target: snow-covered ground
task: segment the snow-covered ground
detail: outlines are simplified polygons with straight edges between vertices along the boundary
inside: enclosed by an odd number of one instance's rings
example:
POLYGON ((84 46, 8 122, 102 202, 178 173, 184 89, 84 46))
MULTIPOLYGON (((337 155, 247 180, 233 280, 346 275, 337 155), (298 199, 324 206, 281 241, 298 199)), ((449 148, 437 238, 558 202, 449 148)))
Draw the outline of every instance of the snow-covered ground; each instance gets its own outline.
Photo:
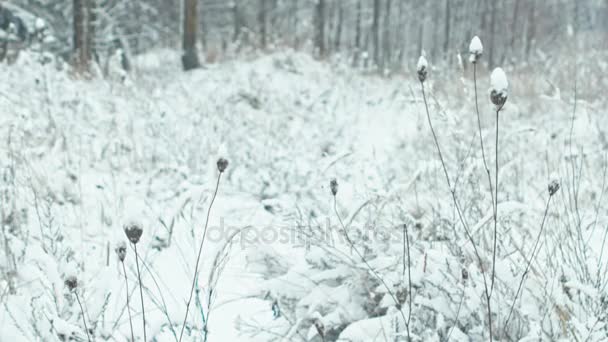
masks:
MULTIPOLYGON (((203 341, 203 319, 208 319, 208 341, 323 340, 365 341, 406 340, 405 324, 386 287, 396 294, 408 319, 412 338, 421 341, 487 341, 487 319, 483 280, 492 270, 492 203, 480 151, 471 71, 439 79, 432 66, 425 84, 430 112, 455 190, 482 260, 481 268, 454 208, 428 125, 416 74, 386 78, 366 76, 341 65, 316 62, 305 54, 288 52, 222 63, 189 73, 180 72, 177 54, 162 51, 138 58, 136 76, 125 83, 109 80, 80 80, 50 64, 40 65, 35 54, 24 54, 16 65, 1 65, 0 102, 2 237, 0 296, 0 341, 56 341, 61 335, 87 340, 79 304, 64 285, 65 276, 76 275, 88 326, 95 341, 126 341, 130 339, 124 276, 114 248, 126 239, 122 226, 135 219, 145 228, 138 250, 144 263, 141 267, 148 340, 175 341, 180 332, 206 216, 218 177, 217 158, 230 160, 212 208, 196 291, 184 340, 203 341), (411 267, 404 267, 403 222, 408 224, 411 267), (346 243, 334 204, 350 235, 365 261, 346 243), (335 203, 328 185, 334 177, 340 183, 335 203)), ((608 146, 604 103, 584 101, 569 102, 553 96, 530 96, 511 79, 508 102, 500 115, 499 150, 498 251, 492 303, 494 340, 554 340, 605 341, 608 331, 608 251, 604 252, 607 222, 604 192, 608 146), (507 328, 503 329, 542 221, 551 178, 559 179, 562 189, 552 198, 537 252, 507 328)), ((489 97, 490 80, 487 70, 479 74, 478 86, 486 156, 494 176, 495 116, 489 97)), ((128 248, 125 261, 136 339, 143 340, 140 296, 133 248, 128 248)))

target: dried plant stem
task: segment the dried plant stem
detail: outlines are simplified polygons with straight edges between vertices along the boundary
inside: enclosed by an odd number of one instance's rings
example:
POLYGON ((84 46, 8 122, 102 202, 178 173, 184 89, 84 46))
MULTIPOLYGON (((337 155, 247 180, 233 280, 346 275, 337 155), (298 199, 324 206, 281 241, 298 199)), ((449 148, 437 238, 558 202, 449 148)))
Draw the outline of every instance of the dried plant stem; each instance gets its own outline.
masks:
POLYGON ((498 207, 498 191, 499 183, 498 185, 499 165, 498 155, 499 149, 498 145, 499 141, 499 113, 502 107, 501 105, 496 111, 496 123, 495 162, 495 192, 494 196, 495 200, 494 205, 494 241, 493 250, 492 273, 491 281, 490 298, 492 295, 495 279, 495 271, 497 248, 497 229, 498 207))
POLYGON ((463 285, 462 294, 456 314, 454 325, 451 327, 450 332, 449 332, 447 337, 446 342, 449 342, 453 331, 454 329, 458 324, 458 319, 461 311, 462 305, 464 301, 465 295, 466 294, 465 292, 466 290, 464 284, 463 285))
POLYGON ((547 201, 540 229, 535 242, 532 252, 528 261, 525 269, 522 275, 512 304, 503 329, 505 332, 512 314, 519 295, 523 287, 525 280, 526 276, 528 273, 532 263, 538 247, 539 242, 541 237, 548 213, 552 196, 551 194, 547 201))
POLYGON ((86 318, 82 304, 78 295, 77 291, 74 291, 75 296, 80 308, 83 319, 84 326, 88 341, 91 342, 91 339, 89 333, 88 326, 87 328, 86 318))
POLYGON ((141 304, 142 308, 143 326, 144 342, 147 342, 146 327, 145 309, 144 304, 143 291, 143 287, 141 279, 140 271, 139 266, 139 258, 137 250, 137 244, 133 244, 136 257, 136 267, 137 269, 138 279, 140 291, 141 304))
POLYGON ((204 243, 209 221, 210 215, 211 210, 216 197, 218 192, 222 172, 220 172, 218 176, 216 185, 215 190, 210 203, 207 214, 201 242, 199 247, 197 259, 195 265, 194 275, 193 277, 191 289, 189 297, 187 304, 184 320, 180 334, 179 341, 181 342, 183 335, 188 316, 189 311, 189 307, 191 303, 194 290, 196 283, 196 279, 198 275, 198 269, 203 248, 204 243))
MULTIPOLYGON (((479 108, 478 103, 477 81, 476 77, 477 63, 473 64, 474 83, 475 103, 477 119, 482 157, 484 167, 488 180, 492 206, 494 223, 493 259, 490 292, 489 296, 491 297, 492 295, 495 278, 495 266, 497 242, 497 194, 495 198, 490 171, 488 165, 483 141, 482 128, 479 108)), ((497 181, 497 171, 496 176, 496 195, 498 186, 497 181)), ((496 157, 498 153, 498 144, 496 144, 496 157)), ((496 128, 498 131, 498 120, 496 121, 496 128)), ((498 158, 496 158, 496 165, 498 163, 498 158)), ((498 135, 497 133, 496 139, 498 139, 498 135)))
MULTIPOLYGON (((403 225, 404 233, 404 247, 407 246, 407 258, 408 280, 408 284, 409 288, 408 293, 409 305, 408 320, 407 325, 409 325, 411 319, 412 307, 412 300, 413 302, 412 293, 411 270, 411 262, 410 251, 409 236, 407 227, 407 223, 403 225)), ((405 257, 404 259, 404 274, 405 272, 405 257)), ((404 257, 405 255, 405 247, 404 249, 404 257)))
POLYGON ((488 179, 489 187, 490 191, 493 210, 495 210, 495 205, 493 191, 493 187, 489 168, 487 163, 487 159, 485 155, 485 150, 483 140, 482 132, 482 128, 478 103, 477 83, 476 78, 476 63, 473 64, 474 72, 474 79, 475 99, 475 103, 477 116, 478 126, 480 141, 480 145, 482 154, 482 158, 484 166, 488 179))
POLYGON ((128 282, 125 264, 124 265, 124 261, 121 261, 122 266, 125 280, 126 292, 127 294, 126 299, 127 303, 127 307, 129 318, 130 327, 132 339, 133 342, 135 341, 133 328, 131 310, 130 312, 129 295, 128 282))
POLYGON ((345 238, 347 242, 350 246, 352 250, 356 253, 369 270, 383 285, 386 289, 388 293, 394 301, 401 315, 405 325, 408 337, 408 341, 411 341, 409 325, 409 321, 406 317, 402 310, 401 305, 391 289, 381 276, 377 273, 374 269, 367 261, 363 255, 358 249, 350 238, 347 231, 346 227, 343 222, 337 210, 337 202, 335 194, 334 197, 334 211, 341 225, 345 238))
POLYGON ((481 273, 483 277, 486 301, 487 303, 488 324, 489 328, 490 342, 493 342, 492 328, 492 324, 490 294, 484 269, 481 257, 464 217, 462 210, 457 200, 455 189, 452 186, 450 179, 440 146, 431 120, 424 86, 424 82, 420 82, 428 122, 436 147, 450 192, 454 205, 457 211, 458 216, 467 236, 473 247, 475 255, 478 261, 481 273))

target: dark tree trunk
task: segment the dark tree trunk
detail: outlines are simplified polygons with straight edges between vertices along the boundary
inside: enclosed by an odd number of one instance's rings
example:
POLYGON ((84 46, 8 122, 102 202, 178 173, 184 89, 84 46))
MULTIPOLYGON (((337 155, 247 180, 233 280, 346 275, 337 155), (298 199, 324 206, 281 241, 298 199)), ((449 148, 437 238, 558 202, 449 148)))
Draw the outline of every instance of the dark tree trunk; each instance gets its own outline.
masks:
POLYGON ((319 57, 324 57, 326 53, 325 40, 325 0, 317 0, 315 7, 315 17, 314 21, 315 23, 315 40, 314 38, 316 49, 317 47, 319 57))
POLYGON ((391 28, 390 25, 391 1, 392 0, 386 0, 385 6, 384 21, 384 35, 383 42, 384 40, 383 55, 383 68, 390 67, 390 60, 392 56, 391 51, 392 47, 390 33, 391 28))
POLYGON ((293 28, 294 42, 293 40, 294 47, 296 50, 299 46, 298 29, 299 24, 298 9, 299 11, 298 4, 298 0, 293 0, 293 15, 292 13, 294 25, 293 23, 293 28))
POLYGON ((258 24, 260 32, 260 44, 262 49, 266 49, 267 45, 267 26, 266 28, 267 23, 266 12, 266 0, 259 0, 258 17, 258 24))
POLYGON ((233 36, 232 38, 233 42, 237 42, 239 38, 241 29, 241 22, 238 4, 236 1, 232 3, 233 25, 233 36))
POLYGON ((374 0, 373 5, 373 15, 372 28, 374 55, 374 62, 377 67, 380 65, 380 30, 379 26, 380 12, 380 0, 374 0))
POLYGON ((86 35, 87 57, 89 61, 93 60, 98 63, 99 61, 96 49, 96 45, 95 43, 96 37, 97 15, 97 0, 88 0, 87 17, 87 30, 86 35))
POLYGON ((445 58, 449 61, 449 57, 450 35, 450 31, 451 11, 450 0, 445 0, 445 10, 446 14, 445 19, 445 30, 444 34, 445 38, 444 43, 444 48, 443 46, 445 58))
POLYGON ((73 42, 74 64, 78 72, 85 73, 90 70, 90 57, 87 44, 87 0, 73 0, 73 42))
POLYGON ((418 35, 418 44, 417 49, 418 51, 416 53, 418 56, 422 54, 423 49, 424 33, 424 20, 423 18, 419 24, 418 35))
POLYGON ((491 11, 491 15, 490 26, 491 24, 490 33, 490 43, 488 60, 489 66, 491 69, 494 65, 495 47, 495 27, 497 6, 496 5, 497 0, 491 2, 492 4, 491 11))
POLYGON ((515 0, 513 15, 512 26, 512 30, 510 46, 512 56, 515 50, 515 43, 518 30, 517 29, 520 5, 520 0, 515 0))
POLYGON ((407 31, 406 28, 406 23, 404 17, 405 12, 404 7, 404 2, 399 0, 398 12, 398 16, 399 20, 398 24, 400 29, 398 32, 400 32, 397 39, 399 40, 398 49, 398 55, 396 59, 395 66, 399 67, 403 61, 405 53, 405 49, 407 45, 407 41, 409 26, 407 31))
POLYGON ((358 0, 357 2, 356 13, 355 36, 355 51, 353 61, 353 65, 356 66, 358 65, 359 59, 361 52, 361 12, 362 10, 361 5, 361 1, 363 0, 358 0))
POLYGON ((535 0, 531 0, 530 8, 528 18, 528 25, 526 37, 525 52, 525 56, 526 60, 528 60, 531 52, 536 29, 535 24, 535 10, 536 2, 535 0))
POLYGON ((441 20, 440 16, 435 14, 439 12, 439 9, 435 8, 436 2, 430 2, 431 6, 430 11, 432 18, 433 25, 432 48, 431 55, 434 59, 438 59, 439 54, 442 48, 440 42, 441 20))
POLYGON ((183 37, 183 47, 182 64, 185 71, 191 70, 200 67, 196 46, 196 36, 198 24, 197 15, 197 0, 185 0, 184 7, 183 37))
POLYGON ((341 45, 341 41, 343 22, 343 3, 339 1, 338 6, 338 14, 336 31, 335 44, 335 48, 336 52, 339 52, 341 45))

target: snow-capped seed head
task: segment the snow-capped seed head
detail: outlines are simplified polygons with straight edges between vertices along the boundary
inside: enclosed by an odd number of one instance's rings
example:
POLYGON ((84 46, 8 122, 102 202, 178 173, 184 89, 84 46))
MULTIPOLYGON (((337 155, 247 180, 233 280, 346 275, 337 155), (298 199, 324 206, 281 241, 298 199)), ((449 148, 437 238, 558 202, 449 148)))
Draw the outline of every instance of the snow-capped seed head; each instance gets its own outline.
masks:
POLYGON ((422 54, 419 59, 417 63, 417 72, 420 82, 424 82, 426 79, 428 71, 428 63, 425 57, 422 54))
POLYGON ((124 230, 126 235, 131 243, 136 244, 139 242, 141 235, 142 237, 143 230, 142 225, 136 222, 130 222, 124 226, 124 230))
POLYGON ((475 63, 476 63, 478 59, 482 56, 483 52, 483 47, 481 41, 478 36, 474 36, 470 43, 469 48, 470 58, 470 62, 475 63))
POLYGON ((558 180, 557 179, 553 179, 549 184, 548 187, 549 195, 551 196, 555 195, 560 188, 560 184, 558 180))
POLYGON ((219 158, 217 162, 217 167, 220 173, 223 173, 226 169, 228 167, 228 163, 227 159, 223 158, 219 158))
POLYGON ((461 276, 463 281, 467 281, 469 277, 469 274, 467 269, 463 267, 461 270, 461 276))
POLYGON ((46 26, 45 20, 39 17, 35 19, 35 29, 39 31, 44 29, 46 26))
POLYGON ((77 287, 78 286, 78 282, 76 276, 70 275, 72 276, 67 276, 64 281, 64 282, 66 286, 70 291, 74 291, 77 287))
POLYGON ((118 243, 115 249, 115 251, 120 261, 122 262, 125 260, 127 251, 126 243, 123 241, 122 241, 118 243))
POLYGON ((330 181, 330 186, 331 192, 333 196, 337 196, 336 195, 338 191, 338 183, 336 179, 335 178, 330 181))
POLYGON ((490 98, 492 103, 499 109, 503 107, 507 99, 508 95, 508 86, 509 86, 506 74, 505 73, 502 68, 496 68, 492 71, 491 78, 491 85, 490 98))

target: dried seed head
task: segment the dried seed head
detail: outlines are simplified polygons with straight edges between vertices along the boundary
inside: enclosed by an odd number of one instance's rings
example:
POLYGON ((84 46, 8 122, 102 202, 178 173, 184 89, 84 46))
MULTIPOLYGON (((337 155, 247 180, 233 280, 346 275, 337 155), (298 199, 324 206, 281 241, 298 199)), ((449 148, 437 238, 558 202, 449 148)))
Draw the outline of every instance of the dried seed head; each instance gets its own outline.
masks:
POLYGON ((463 281, 467 281, 469 277, 469 274, 467 269, 466 268, 462 268, 461 272, 461 276, 463 281))
POLYGON ((77 288, 78 284, 76 276, 72 276, 74 275, 66 277, 66 278, 64 282, 70 291, 74 291, 77 288))
POLYGON ((338 191, 338 183, 336 179, 335 178, 330 181, 330 186, 331 192, 333 196, 337 196, 336 195, 338 191))
POLYGON ((481 41, 478 36, 475 36, 471 41, 469 47, 470 58, 469 59, 471 63, 476 63, 481 57, 483 53, 483 47, 481 41))
POLYGON ((143 232, 143 229, 141 224, 134 222, 132 222, 125 225, 124 228, 125 233, 131 243, 136 244, 138 243, 143 232))
POLYGON ((124 241, 120 241, 122 242, 119 242, 115 249, 115 251, 118 256, 119 260, 122 262, 125 260, 127 251, 126 243, 124 241))
POLYGON ((424 82, 426 80, 427 76, 428 63, 425 57, 424 56, 420 56, 420 57, 417 64, 417 72, 420 82, 424 82))
POLYGON ((558 180, 556 179, 555 179, 551 181, 548 186, 549 195, 552 196, 560 189, 560 185, 558 180))
POLYGON ((224 158, 219 158, 217 162, 217 167, 220 173, 223 173, 226 169, 228 165, 228 161, 224 158))
POLYGON ((490 98, 492 103, 499 109, 503 107, 507 99, 508 95, 508 90, 509 84, 505 73, 502 68, 495 68, 491 75, 491 79, 490 98))
POLYGON ((497 90, 492 90, 490 94, 490 98, 492 103, 498 108, 499 108, 503 107, 506 102, 507 98, 504 94, 496 91, 497 90))

